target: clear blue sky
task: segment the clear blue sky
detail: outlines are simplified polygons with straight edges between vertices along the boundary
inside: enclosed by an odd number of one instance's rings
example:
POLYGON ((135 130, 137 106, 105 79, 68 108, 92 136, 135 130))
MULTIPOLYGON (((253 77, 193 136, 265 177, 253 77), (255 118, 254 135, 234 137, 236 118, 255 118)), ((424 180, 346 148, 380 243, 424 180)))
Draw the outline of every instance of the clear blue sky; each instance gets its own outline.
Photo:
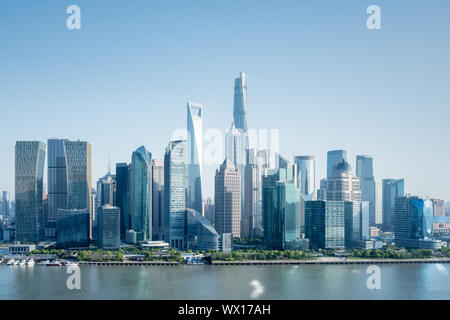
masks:
MULTIPOLYGON (((406 192, 450 200, 450 148, 450 0, 406 1, 356 0, 326 1, 196 0, 124 1, 2 0, 0 4, 0 189, 14 191, 14 145, 16 140, 46 140, 52 137, 87 140, 93 145, 93 181, 106 173, 109 156, 112 163, 130 161, 132 150, 145 144, 156 157, 161 157, 173 129, 186 126, 186 100, 204 104, 204 128, 226 129, 231 124, 234 80, 242 70, 248 74, 248 123, 250 128, 280 128, 281 153, 290 158, 294 153, 317 156, 317 181, 325 175, 327 149, 346 148, 353 168, 356 154, 373 154, 376 178, 405 178, 406 192), (370 31, 366 28, 366 9, 371 3, 381 6, 382 30, 370 31), (66 9, 71 3, 81 6, 82 30, 68 30, 66 9)), ((206 168, 204 180, 207 186, 212 186, 214 168, 206 168)))

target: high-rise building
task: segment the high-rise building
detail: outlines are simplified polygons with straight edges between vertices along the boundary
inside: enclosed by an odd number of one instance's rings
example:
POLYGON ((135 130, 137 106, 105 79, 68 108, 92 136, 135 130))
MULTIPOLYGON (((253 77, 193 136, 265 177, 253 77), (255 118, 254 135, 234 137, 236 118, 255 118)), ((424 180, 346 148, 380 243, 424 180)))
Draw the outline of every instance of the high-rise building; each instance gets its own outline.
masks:
POLYGON ((433 206, 433 215, 436 216, 445 216, 446 208, 445 201, 440 199, 431 199, 433 206))
POLYGON ((100 208, 99 212, 98 231, 98 243, 100 248, 105 249, 116 249, 120 248, 120 208, 109 205, 105 205, 100 208))
POLYGON ((176 140, 170 142, 165 151, 164 164, 164 194, 165 226, 164 230, 165 236, 165 240, 172 248, 183 249, 186 247, 186 195, 185 190, 186 186, 185 163, 186 141, 182 140, 176 140))
POLYGON ((278 169, 270 170, 268 174, 263 177, 263 198, 264 230, 264 241, 269 248, 281 250, 286 248, 287 243, 299 240, 301 236, 300 215, 300 190, 297 185, 295 170, 290 170, 283 167, 278 169))
POLYGON ((346 248, 354 248, 359 247, 361 242, 369 239, 369 201, 363 201, 361 202, 357 201, 346 201, 344 205, 345 209, 345 244, 346 248))
POLYGON ((187 105, 187 130, 188 134, 187 149, 188 190, 187 195, 187 207, 195 210, 198 212, 202 213, 202 173, 203 151, 203 122, 202 124, 203 114, 202 105, 196 103, 188 102, 187 105))
POLYGON ((383 194, 382 181, 380 180, 376 180, 375 183, 375 225, 380 228, 381 228, 383 221, 383 194))
POLYGON ((347 160, 347 154, 345 150, 333 150, 327 152, 327 179, 333 176, 335 168, 334 167, 345 160, 346 162, 347 160))
POLYGON ((246 132, 247 130, 247 121, 246 117, 247 107, 247 86, 246 75, 244 72, 240 72, 240 77, 235 79, 234 94, 233 119, 233 121, 237 129, 242 130, 246 132))
POLYGON ((436 249, 440 247, 440 242, 436 240, 432 240, 428 237, 431 235, 433 227, 433 206, 432 201, 420 198, 416 196, 408 196, 399 196, 395 198, 394 225, 393 227, 395 240, 395 244, 400 247, 411 248, 423 248, 436 249))
POLYGON ((89 244, 91 230, 90 213, 90 209, 80 209, 82 210, 74 209, 69 210, 67 209, 57 209, 57 246, 61 248, 70 248, 87 247, 89 244))
POLYGON ((3 191, 2 194, 2 213, 4 218, 5 218, 9 216, 10 206, 9 192, 5 191, 3 191))
POLYGON ((66 139, 48 139, 48 169, 47 173, 48 181, 47 188, 48 186, 48 212, 47 217, 48 221, 57 221, 57 209, 67 209, 67 177, 66 158, 65 145, 66 139))
POLYGON ((299 181, 299 185, 302 194, 307 195, 314 193, 316 189, 315 184, 315 157, 311 156, 295 156, 294 161, 297 166, 297 174, 299 181))
POLYGON ((144 146, 142 146, 132 153, 132 157, 130 174, 131 198, 130 196, 131 206, 131 229, 136 232, 138 241, 143 241, 152 240, 152 166, 151 155, 144 146))
POLYGON ((43 180, 45 160, 46 144, 36 141, 17 141, 15 147, 15 200, 16 206, 15 210, 16 224, 16 240, 23 242, 37 242, 44 239, 43 191, 43 180))
POLYGON ((320 182, 320 187, 317 191, 317 200, 323 201, 327 200, 326 196, 327 190, 327 180, 325 179, 321 179, 320 182))
POLYGON ((369 201, 369 222, 371 226, 376 226, 376 216, 375 212, 376 200, 376 189, 375 180, 373 172, 373 159, 371 156, 361 155, 357 155, 356 160, 356 174, 360 181, 361 197, 362 201, 369 201))
POLYGON ((404 196, 404 179, 382 179, 382 201, 383 205, 382 212, 382 228, 384 232, 393 232, 394 223, 393 219, 394 215, 395 203, 396 198, 404 196))
POLYGON ((117 163, 116 166, 116 189, 115 206, 119 208, 121 216, 120 223, 120 232, 122 237, 125 237, 126 231, 131 229, 131 218, 129 209, 130 203, 129 204, 130 194, 130 176, 129 178, 130 166, 126 163, 117 163))
POLYGON ((164 208, 164 161, 156 159, 153 162, 153 185, 152 189, 153 197, 152 201, 153 209, 153 216, 152 220, 153 224, 153 237, 157 240, 164 240, 164 217, 165 213, 164 208))
POLYGON ((216 172, 215 177, 215 197, 214 201, 215 205, 215 225, 216 229, 219 234, 228 233, 232 233, 233 237, 241 237, 241 179, 240 172, 235 167, 233 163, 227 158, 216 172))
POLYGON ((345 248, 345 201, 307 201, 305 205, 305 236, 310 242, 310 248, 315 249, 341 249, 345 248))
POLYGON ((97 201, 99 205, 99 208, 105 205, 108 205, 113 206, 115 202, 116 190, 116 176, 109 173, 108 174, 98 180, 97 185, 97 201))
POLYGON ((327 179, 327 195, 326 197, 327 201, 361 201, 361 192, 360 188, 359 179, 352 171, 350 164, 346 160, 341 160, 343 161, 334 166, 334 171, 332 176, 327 179))
POLYGON ((245 205, 244 217, 241 228, 241 235, 244 237, 263 237, 263 231, 262 186, 262 177, 265 175, 269 168, 269 161, 268 150, 263 150, 249 149, 247 152, 247 164, 245 168, 245 193, 244 197, 245 205))
POLYGON ((215 220, 215 207, 213 199, 209 198, 206 201, 205 205, 204 203, 204 216, 213 223, 215 220))
POLYGON ((91 202, 92 180, 92 155, 91 146, 88 142, 82 141, 65 141, 64 144, 66 160, 67 182, 67 209, 71 210, 72 209, 80 210, 87 209, 90 215, 89 237, 92 239, 92 223, 91 202))

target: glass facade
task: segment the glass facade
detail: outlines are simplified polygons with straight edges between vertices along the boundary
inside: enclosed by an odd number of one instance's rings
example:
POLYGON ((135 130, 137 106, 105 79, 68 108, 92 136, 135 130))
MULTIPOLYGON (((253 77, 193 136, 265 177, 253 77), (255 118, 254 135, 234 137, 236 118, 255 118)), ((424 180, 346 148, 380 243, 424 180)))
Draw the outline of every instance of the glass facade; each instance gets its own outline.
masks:
POLYGON ((138 241, 152 240, 152 168, 151 155, 143 145, 134 152, 133 151, 130 174, 131 197, 131 229, 136 232, 138 241))
POLYGON ((373 158, 369 156, 357 155, 356 162, 356 175, 360 178, 361 200, 369 202, 369 217, 371 226, 376 226, 376 221, 375 212, 376 198, 375 181, 373 173, 373 158))
POLYGON ((43 180, 45 160, 46 146, 44 143, 36 141, 17 141, 15 147, 15 206, 16 228, 16 240, 23 242, 36 242, 44 240, 44 225, 43 202, 43 180))
POLYGON ((345 150, 333 150, 327 152, 327 179, 333 176, 335 166, 340 163, 344 160, 346 161, 347 159, 347 154, 345 150))
POLYGON ((98 243, 100 248, 105 249, 116 249, 120 248, 120 208, 108 205, 105 205, 99 209, 98 234, 98 243))
POLYGON ((120 224, 120 231, 122 236, 125 237, 126 231, 131 229, 131 224, 129 210, 129 199, 130 195, 129 180, 129 176, 130 166, 126 163, 117 163, 116 166, 116 191, 115 204, 120 210, 121 215, 120 224))
POLYGON ((57 225, 57 246, 61 248, 72 248, 85 247, 89 246, 90 234, 90 216, 89 209, 76 210, 76 209, 71 210, 59 209, 57 211, 58 218, 57 225))
POLYGON ((183 249, 186 247, 186 195, 185 191, 186 185, 185 163, 186 141, 182 140, 170 141, 165 153, 164 164, 164 195, 165 201, 164 205, 165 215, 165 241, 169 243, 172 248, 183 249))
POLYGON ((382 228, 384 232, 392 232, 394 225, 394 220, 393 222, 396 198, 404 196, 404 179, 382 179, 382 200, 383 204, 382 213, 382 228))
POLYGON ((299 185, 301 189, 301 193, 307 195, 313 194, 316 189, 315 182, 315 157, 311 156, 295 156, 294 161, 297 166, 297 174, 299 181, 299 185))
POLYGON ((202 159, 203 151, 203 112, 202 105, 196 103, 188 102, 187 105, 187 129, 188 133, 187 150, 188 185, 187 206, 199 212, 202 212, 202 169, 203 157, 202 159))

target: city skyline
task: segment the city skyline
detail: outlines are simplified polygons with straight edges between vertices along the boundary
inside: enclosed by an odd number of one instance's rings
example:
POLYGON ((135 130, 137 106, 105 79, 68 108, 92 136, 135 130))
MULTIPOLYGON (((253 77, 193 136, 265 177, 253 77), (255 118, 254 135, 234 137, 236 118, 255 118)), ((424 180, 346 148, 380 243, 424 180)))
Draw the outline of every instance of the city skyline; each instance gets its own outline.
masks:
MULTIPOLYGON (((112 163, 130 162, 131 151, 144 144, 156 159, 161 159, 172 132, 177 128, 185 128, 185 108, 187 101, 196 101, 204 106, 203 129, 218 128, 225 134, 233 118, 233 81, 242 71, 247 73, 246 116, 249 128, 280 128, 280 153, 291 160, 294 154, 316 156, 316 187, 325 175, 327 150, 342 149, 348 151, 348 160, 354 170, 356 155, 368 154, 373 157, 375 180, 405 178, 406 193, 450 200, 450 195, 445 183, 450 177, 450 172, 444 167, 450 151, 444 147, 450 135, 444 128, 450 117, 448 105, 450 98, 445 89, 450 68, 447 59, 450 49, 448 44, 440 41, 437 51, 436 39, 442 38, 448 22, 441 5, 408 4, 409 11, 399 3, 379 1, 385 23, 377 35, 364 27, 366 2, 360 6, 301 4, 292 3, 292 13, 283 11, 284 19, 275 14, 282 12, 271 4, 261 3, 256 18, 235 11, 237 3, 229 2, 225 8, 218 4, 201 3, 181 6, 177 9, 210 25, 212 30, 220 32, 221 40, 207 40, 212 31, 204 30, 203 25, 176 21, 165 4, 141 4, 124 9, 122 5, 111 7, 109 16, 101 12, 102 5, 79 1, 84 18, 82 28, 78 33, 65 30, 65 4, 61 4, 61 11, 52 3, 43 1, 41 5, 31 4, 27 7, 11 6, 6 17, 0 9, 2 25, 0 35, 35 37, 33 41, 14 43, 0 52, 3 61, 9 61, 0 77, 0 82, 5 89, 0 96, 3 114, 8 120, 4 126, 4 137, 0 145, 6 156, 0 159, 0 190, 8 190, 14 199, 14 146, 16 141, 29 140, 46 142, 51 137, 87 141, 92 144, 92 181, 96 180, 107 172, 108 157, 112 163), (130 50, 121 49, 102 25, 120 16, 120 12, 138 13, 140 6, 150 9, 145 14, 155 18, 132 23, 126 22, 116 35, 130 50), (212 44, 212 54, 222 51, 223 60, 211 59, 201 52, 198 56, 186 52, 185 48, 193 46, 203 50, 212 44), (231 26, 227 23, 231 17, 237 21, 245 16, 254 27, 243 28, 240 37, 232 36, 241 25, 231 26), (39 28, 30 28, 29 18, 46 17, 39 28), (264 24, 266 18, 274 15, 279 24, 270 28, 264 24), (111 130, 111 124, 123 121, 123 130, 111 130), (186 41, 175 33, 184 25, 186 41), (152 45, 144 44, 141 40, 147 35, 153 40, 152 45), (266 48, 265 36, 269 38, 275 48, 266 48), (93 67, 94 77, 87 79, 85 73, 93 67), (164 85, 177 89, 169 96, 164 85), (408 23, 418 18, 423 22, 419 26, 408 23), (430 113, 430 120, 423 120, 424 110, 430 113), (27 50, 38 40, 41 46, 27 50), (115 72, 108 71, 112 64, 117 63, 115 72), (424 164, 431 161, 433 165, 420 170, 424 164), (335 54, 326 56, 322 52, 331 50, 335 54), (164 52, 170 52, 169 57, 163 60, 164 52), (201 38, 190 35, 200 31, 201 38), (56 54, 62 58, 48 59, 56 54), (286 63, 277 62, 285 56, 286 63), (437 66, 441 72, 432 73, 437 66), (308 14, 316 14, 314 21, 308 14), (308 35, 301 31, 308 27, 308 35), (409 73, 413 65, 415 74, 409 73), (162 60, 161 67, 155 61, 162 60)), ((215 165, 204 167, 205 190, 213 189, 215 165)), ((249 1, 244 7, 252 6, 255 2, 249 1)), ((210 190, 206 197, 213 198, 210 190)))

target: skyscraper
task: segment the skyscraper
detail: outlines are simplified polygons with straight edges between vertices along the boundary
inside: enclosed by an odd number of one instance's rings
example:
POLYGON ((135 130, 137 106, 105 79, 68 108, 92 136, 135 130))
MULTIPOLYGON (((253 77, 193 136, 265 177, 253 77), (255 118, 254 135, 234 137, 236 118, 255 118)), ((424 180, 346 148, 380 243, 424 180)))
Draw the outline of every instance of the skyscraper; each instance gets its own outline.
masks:
POLYGON ((431 199, 433 206, 433 215, 436 216, 445 216, 446 206, 445 202, 443 200, 439 199, 431 199))
POLYGON ((395 214, 393 230, 394 230, 395 244, 400 247, 411 248, 423 248, 436 249, 440 247, 440 242, 436 240, 430 240, 429 237, 431 235, 433 226, 433 208, 432 201, 423 199, 416 196, 398 196, 395 200, 395 214))
POLYGON ((104 205, 99 209, 98 234, 98 239, 99 247, 103 249, 116 249, 120 248, 120 208, 109 205, 104 205))
POLYGON ((131 196, 131 229, 136 232, 138 241, 152 240, 152 168, 151 155, 144 146, 142 146, 133 152, 132 156, 130 176, 131 196))
POLYGON ((15 147, 15 196, 16 206, 15 210, 16 220, 16 240, 23 242, 37 242, 44 239, 43 193, 43 180, 45 160, 46 144, 36 141, 17 141, 15 147))
POLYGON ((9 215, 9 205, 10 207, 9 200, 9 194, 7 191, 3 191, 2 194, 2 213, 4 218, 8 217, 9 215))
POLYGON ((310 241, 310 248, 315 249, 340 249, 345 248, 345 201, 307 201, 305 205, 305 230, 306 236, 310 241))
POLYGON ((57 221, 57 209, 67 209, 67 177, 66 158, 65 145, 66 139, 48 139, 48 174, 47 172, 48 181, 47 185, 48 189, 48 212, 47 217, 48 221, 57 221))
POLYGON ((91 145, 87 142, 77 140, 79 141, 65 141, 64 144, 66 159, 67 183, 67 210, 75 209, 77 210, 88 209, 90 216, 89 238, 92 238, 92 214, 91 209, 92 173, 92 156, 91 145))
POLYGON ((394 219, 395 202, 397 197, 401 197, 404 196, 404 179, 382 179, 382 203, 383 201, 382 216, 383 216, 382 221, 383 225, 382 228, 384 232, 392 232, 394 224, 393 217, 394 219))
POLYGON ((340 163, 344 160, 347 161, 347 154, 345 150, 333 150, 327 152, 327 179, 332 176, 333 176, 335 166, 340 163))
POLYGON ((356 174, 359 178, 360 182, 361 195, 362 201, 369 201, 369 222, 371 226, 376 226, 375 212, 376 196, 375 181, 373 171, 373 158, 369 156, 361 155, 357 155, 356 160, 356 174))
POLYGON ((244 72, 240 72, 240 77, 235 79, 234 94, 233 117, 233 121, 235 125, 238 130, 243 130, 245 133, 247 130, 247 121, 246 117, 247 107, 247 86, 246 75, 244 72))
POLYGON ((188 160, 187 158, 188 178, 188 182, 187 207, 195 210, 200 213, 202 213, 202 184, 203 140, 203 123, 202 125, 203 114, 202 105, 190 102, 187 102, 187 129, 188 133, 187 150, 188 160))
POLYGON ((153 208, 152 212, 153 216, 152 220, 153 224, 153 235, 156 239, 160 240, 164 240, 164 217, 165 213, 164 208, 164 161, 157 159, 153 159, 153 185, 152 189, 153 197, 152 202, 153 208))
POLYGON ((350 164, 347 161, 343 160, 339 164, 333 165, 334 169, 333 174, 327 180, 327 194, 326 199, 333 201, 361 201, 361 192, 359 182, 359 178, 353 174, 350 164))
POLYGON ((215 179, 215 226, 219 235, 225 233, 232 233, 233 237, 241 237, 241 179, 239 171, 235 167, 233 163, 228 159, 225 160, 218 170, 216 170, 215 179))
POLYGON ((308 195, 313 194, 316 189, 315 184, 315 157, 311 156, 295 156, 294 161, 297 166, 297 174, 299 181, 299 186, 301 190, 301 194, 308 195))
POLYGON ((245 168, 245 194, 244 198, 245 204, 244 219, 241 228, 241 233, 243 237, 263 237, 263 230, 262 187, 262 179, 269 168, 269 150, 261 150, 251 149, 247 151, 247 164, 245 168))
POLYGON ((295 180, 295 171, 284 168, 270 170, 270 173, 263 177, 263 197, 264 229, 264 241, 269 248, 281 250, 286 248, 286 246, 289 242, 293 242, 300 239, 301 230, 300 215, 300 191, 295 180))
POLYGON ((164 164, 164 189, 165 231, 165 241, 169 243, 172 248, 183 249, 186 247, 186 201, 185 190, 186 186, 185 163, 186 141, 182 140, 176 140, 170 142, 165 151, 164 164))
POLYGON ((124 237, 127 230, 131 230, 131 219, 129 209, 130 188, 129 183, 129 176, 130 166, 126 163, 117 163, 116 166, 116 191, 115 204, 120 210, 121 217, 120 222, 121 226, 120 227, 121 236, 124 237))

